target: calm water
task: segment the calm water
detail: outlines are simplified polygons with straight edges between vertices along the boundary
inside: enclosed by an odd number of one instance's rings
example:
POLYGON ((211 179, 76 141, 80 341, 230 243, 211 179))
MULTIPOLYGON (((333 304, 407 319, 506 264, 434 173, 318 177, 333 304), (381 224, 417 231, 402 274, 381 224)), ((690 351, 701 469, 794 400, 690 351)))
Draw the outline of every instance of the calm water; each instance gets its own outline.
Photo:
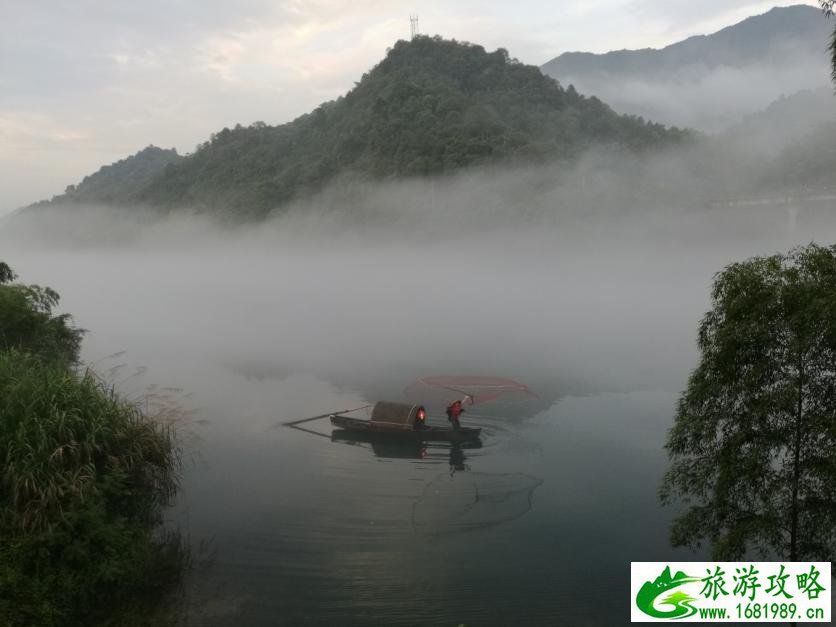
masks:
MULTIPOLYGON (((279 426, 234 439, 209 426, 205 431, 204 460, 189 473, 182 512, 195 539, 212 538, 212 563, 197 571, 189 585, 191 624, 287 624, 490 625, 571 623, 597 625, 623 622, 630 560, 664 559, 674 554, 666 545, 667 515, 660 512, 654 495, 666 461, 659 450, 675 398, 670 393, 640 391, 561 398, 555 405, 532 416, 469 416, 466 423, 483 427, 482 448, 456 449, 444 444, 394 445, 342 442, 279 426)), ((328 392, 326 384, 290 378, 276 385, 286 394, 319 387, 336 409, 355 399, 328 392)), ((331 426, 325 421, 306 426, 330 436, 331 426)))
POLYGON ((696 359, 694 341, 697 322, 707 307, 711 274, 736 259, 835 234, 818 224, 788 228, 782 208, 770 221, 744 220, 721 224, 694 221, 662 233, 650 228, 562 238, 552 233, 494 233, 438 244, 346 245, 265 238, 179 245, 168 242, 105 249, 49 250, 7 245, 1 255, 25 280, 54 286, 87 334, 84 356, 135 399, 167 397, 193 413, 182 420, 187 456, 181 496, 169 519, 189 536, 198 562, 186 583, 180 611, 189 625, 553 625, 614 625, 628 622, 628 576, 630 560, 698 559, 690 553, 669 548, 667 528, 674 512, 660 508, 655 495, 667 463, 662 446, 677 398, 696 359), (328 421, 307 424, 312 433, 280 426, 282 422, 383 400, 402 401, 405 386, 421 375, 492 375, 519 379, 540 395, 536 402, 503 407, 475 406, 464 424, 483 427, 481 447, 456 449, 444 444, 406 447, 334 440, 328 421))

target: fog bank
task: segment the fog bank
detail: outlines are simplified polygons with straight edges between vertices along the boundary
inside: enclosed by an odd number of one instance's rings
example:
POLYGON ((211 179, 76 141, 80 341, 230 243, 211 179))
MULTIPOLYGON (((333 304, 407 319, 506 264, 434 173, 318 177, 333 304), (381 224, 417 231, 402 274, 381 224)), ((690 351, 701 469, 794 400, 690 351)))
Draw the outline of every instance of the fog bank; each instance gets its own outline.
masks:
MULTIPOLYGON (((175 214, 165 217, 96 208, 38 214, 29 222, 0 228, 0 257, 15 269, 23 281, 50 285, 63 295, 62 305, 88 332, 84 356, 91 362, 123 349, 122 363, 149 368, 140 380, 180 387, 235 411, 249 410, 267 420, 275 381, 306 375, 357 393, 358 400, 396 399, 413 378, 433 374, 480 374, 511 377, 527 383, 552 402, 567 393, 682 388, 695 359, 696 324, 707 307, 711 277, 728 263, 757 254, 771 254, 808 241, 833 242, 836 226, 826 203, 774 204, 707 209, 703 206, 665 206, 659 185, 623 187, 623 174, 584 166, 567 176, 555 167, 469 174, 445 180, 337 186, 263 224, 228 227, 206 216, 175 214), (648 188, 657 196, 642 207, 648 188)), ((674 159, 639 166, 667 185, 689 184, 674 159)))

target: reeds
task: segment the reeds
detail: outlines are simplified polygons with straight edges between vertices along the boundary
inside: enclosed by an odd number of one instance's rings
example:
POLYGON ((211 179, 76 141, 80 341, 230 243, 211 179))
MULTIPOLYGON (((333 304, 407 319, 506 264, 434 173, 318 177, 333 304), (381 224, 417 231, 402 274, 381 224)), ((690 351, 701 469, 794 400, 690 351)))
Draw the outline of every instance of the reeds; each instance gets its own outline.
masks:
POLYGON ((138 408, 122 400, 114 390, 88 371, 80 375, 62 367, 47 364, 35 357, 14 351, 0 352, 0 467, 3 471, 0 487, 1 525, 6 534, 48 531, 65 521, 68 510, 78 509, 92 495, 103 496, 112 512, 132 518, 151 517, 174 493, 177 487, 180 453, 172 427, 149 421, 138 408))
MULTIPOLYGON (((136 405, 121 398, 113 387, 90 371, 75 371, 82 332, 71 325, 68 315, 51 315, 59 296, 48 288, 7 283, 15 278, 9 267, 0 263, 0 534, 0 626, 90 624, 102 620, 119 625, 137 603, 160 592, 162 587, 177 584, 190 556, 185 541, 160 525, 163 507, 175 493, 179 476, 181 452, 173 426, 172 413, 159 412, 163 421, 152 420, 136 405)), ((146 618, 145 610, 136 610, 138 620, 146 618)))

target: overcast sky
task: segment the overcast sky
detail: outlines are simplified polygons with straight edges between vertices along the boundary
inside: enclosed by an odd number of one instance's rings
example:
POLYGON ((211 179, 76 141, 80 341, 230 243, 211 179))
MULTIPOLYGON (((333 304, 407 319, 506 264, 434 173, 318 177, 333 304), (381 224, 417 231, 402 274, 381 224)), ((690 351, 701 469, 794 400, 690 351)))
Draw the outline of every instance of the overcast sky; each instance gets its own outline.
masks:
POLYGON ((506 0, 434 0, 237 0, 0 0, 0 213, 56 193, 86 175, 151 143, 187 153, 221 127, 261 120, 271 124, 285 122, 343 93, 400 38, 409 38, 409 13, 418 13, 421 32, 480 43, 490 50, 503 46, 523 62, 539 65, 567 50, 602 52, 622 48, 661 47, 690 35, 712 32, 774 6, 800 3, 750 0, 506 0))

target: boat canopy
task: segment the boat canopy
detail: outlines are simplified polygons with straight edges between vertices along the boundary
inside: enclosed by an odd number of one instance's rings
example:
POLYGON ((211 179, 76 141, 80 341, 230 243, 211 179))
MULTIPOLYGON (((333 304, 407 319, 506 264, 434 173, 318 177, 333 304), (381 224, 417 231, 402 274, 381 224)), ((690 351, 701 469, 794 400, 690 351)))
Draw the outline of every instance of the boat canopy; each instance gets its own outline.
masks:
POLYGON ((388 402, 377 402, 374 407, 371 416, 371 423, 374 425, 384 426, 394 428, 413 429, 420 406, 388 402))

